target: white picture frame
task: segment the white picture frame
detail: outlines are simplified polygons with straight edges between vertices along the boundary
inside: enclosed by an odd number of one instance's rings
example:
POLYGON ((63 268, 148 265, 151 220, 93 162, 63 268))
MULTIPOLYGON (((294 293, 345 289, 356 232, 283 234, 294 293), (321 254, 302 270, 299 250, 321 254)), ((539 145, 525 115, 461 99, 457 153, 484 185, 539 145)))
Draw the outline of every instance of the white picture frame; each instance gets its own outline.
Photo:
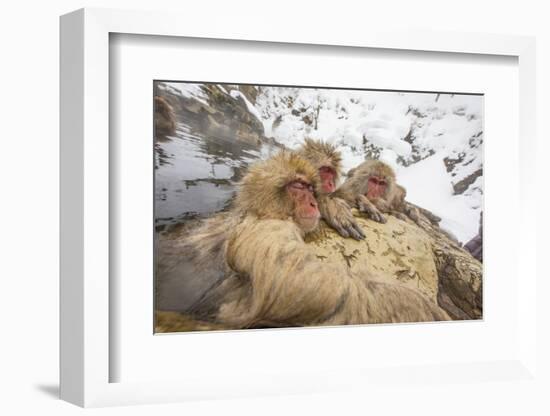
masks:
MULTIPOLYGON (((321 381, 317 372, 293 373, 283 369, 280 374, 250 380, 235 378, 234 374, 220 374, 217 379, 182 377, 182 381, 112 382, 110 367, 117 358, 110 348, 110 311, 113 307, 109 279, 113 261, 110 257, 110 171, 113 167, 109 155, 109 36, 115 33, 179 37, 271 42, 286 44, 317 45, 462 54, 503 55, 517 58, 519 69, 519 127, 518 158, 520 178, 518 214, 535 212, 532 177, 535 167, 535 43, 533 38, 517 36, 457 33, 383 32, 364 30, 359 38, 354 32, 341 31, 330 35, 313 25, 306 31, 291 27, 282 32, 277 25, 266 24, 243 35, 229 22, 206 28, 201 24, 174 14, 98 9, 83 9, 61 17, 61 327, 61 398, 81 406, 99 406, 180 401, 219 397, 245 397, 257 395, 315 393, 345 389, 390 382, 396 377, 406 383, 407 373, 394 368, 369 368, 368 372, 347 368, 331 369, 321 381)), ((536 218, 532 215, 518 215, 517 238, 514 242, 517 253, 517 271, 523 271, 517 294, 518 346, 507 359, 467 363, 445 362, 438 365, 417 363, 415 378, 426 383, 456 378, 477 383, 487 379, 520 381, 536 377, 536 278, 535 240, 536 218), (477 378, 471 374, 484 374, 477 378)), ((331 335, 311 332, 304 336, 320 338, 331 335)))

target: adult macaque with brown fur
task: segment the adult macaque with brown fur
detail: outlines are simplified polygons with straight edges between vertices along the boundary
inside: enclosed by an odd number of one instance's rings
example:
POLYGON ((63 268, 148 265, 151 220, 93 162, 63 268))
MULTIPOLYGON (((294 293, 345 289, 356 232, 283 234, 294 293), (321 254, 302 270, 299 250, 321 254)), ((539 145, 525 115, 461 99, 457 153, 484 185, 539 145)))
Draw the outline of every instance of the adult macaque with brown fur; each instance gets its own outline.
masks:
POLYGON ((184 311, 202 319, 206 319, 234 328, 270 327, 432 321, 450 319, 444 311, 420 293, 404 287, 371 281, 362 276, 355 276, 343 265, 321 261, 304 242, 304 236, 316 228, 320 215, 313 193, 319 184, 317 170, 295 153, 283 152, 269 160, 253 165, 244 177, 231 212, 209 220, 199 229, 192 233, 182 248, 181 256, 190 256, 189 260, 199 265, 194 269, 197 275, 189 276, 180 275, 180 279, 200 279, 200 265, 208 265, 222 260, 225 276, 213 285, 192 307, 184 311))
POLYGON ((383 162, 378 160, 368 160, 348 172, 348 178, 335 194, 346 201, 351 205, 357 208, 373 220, 381 223, 385 223, 386 219, 381 213, 390 213, 402 219, 406 216, 418 223, 419 217, 418 209, 405 201, 406 193, 406 189, 396 183, 396 177, 392 168, 383 162))
POLYGON ((322 218, 343 237, 351 237, 358 240, 365 239, 365 234, 354 218, 349 205, 344 200, 333 195, 336 189, 341 173, 341 154, 334 146, 325 142, 309 139, 305 139, 304 144, 297 150, 298 154, 311 163, 318 171, 320 179, 320 188, 317 195, 317 199, 322 218))
POLYGON ((155 135, 157 138, 162 137, 168 135, 173 135, 176 130, 176 120, 174 111, 172 106, 168 102, 165 98, 158 96, 154 96, 154 113, 155 131, 155 135))

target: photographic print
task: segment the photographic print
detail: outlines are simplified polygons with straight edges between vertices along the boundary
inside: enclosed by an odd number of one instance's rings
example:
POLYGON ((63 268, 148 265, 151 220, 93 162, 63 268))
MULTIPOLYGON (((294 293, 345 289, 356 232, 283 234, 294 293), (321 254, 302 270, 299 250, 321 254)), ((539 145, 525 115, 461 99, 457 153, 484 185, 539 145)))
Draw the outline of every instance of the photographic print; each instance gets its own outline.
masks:
POLYGON ((155 241, 155 333, 172 332, 401 323, 482 319, 483 117, 483 94, 420 92, 219 83, 160 81, 153 81, 155 241))

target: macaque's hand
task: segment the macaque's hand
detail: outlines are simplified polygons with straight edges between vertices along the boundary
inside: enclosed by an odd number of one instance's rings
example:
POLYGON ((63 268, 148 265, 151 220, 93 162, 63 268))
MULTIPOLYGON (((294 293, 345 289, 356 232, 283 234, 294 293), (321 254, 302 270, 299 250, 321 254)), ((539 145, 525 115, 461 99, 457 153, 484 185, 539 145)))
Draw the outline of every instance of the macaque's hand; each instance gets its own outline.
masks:
POLYGON ((357 198, 357 205, 360 212, 365 213, 368 217, 374 221, 381 223, 386 223, 387 221, 386 219, 378 209, 363 195, 359 195, 357 198))
POLYGON ((382 198, 376 198, 373 200, 369 200, 379 212, 384 213, 388 213, 393 210, 389 202, 382 198))
POLYGON ((401 220, 406 222, 409 218, 408 216, 400 212, 394 211, 392 211, 391 214, 397 218, 401 220))
MULTIPOLYGON (((421 219, 419 210, 415 207, 405 203, 405 214, 412 220, 417 224, 420 225, 421 219)), ((437 223, 438 222, 434 223, 437 224, 437 223)))
POLYGON ((328 196, 319 200, 319 206, 322 218, 343 237, 350 237, 360 241, 366 237, 361 227, 357 223, 351 211, 350 206, 342 199, 328 196))

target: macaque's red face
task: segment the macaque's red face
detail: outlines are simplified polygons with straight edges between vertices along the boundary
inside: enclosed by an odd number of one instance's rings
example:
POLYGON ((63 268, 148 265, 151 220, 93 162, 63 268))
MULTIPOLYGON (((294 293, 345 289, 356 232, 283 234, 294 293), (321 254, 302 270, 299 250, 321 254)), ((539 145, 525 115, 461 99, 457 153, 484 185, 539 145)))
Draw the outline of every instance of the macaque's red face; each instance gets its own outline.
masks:
POLYGON ((291 182, 287 185, 287 191, 289 196, 294 203, 294 219, 303 231, 308 232, 313 231, 317 226, 320 218, 320 214, 317 202, 315 198, 313 186, 306 180, 299 179, 291 182))
POLYGON ((368 180, 367 191, 367 198, 372 199, 381 198, 385 197, 387 187, 387 183, 385 179, 380 177, 375 176, 371 176, 368 180))
POLYGON ((331 193, 335 191, 336 187, 335 181, 336 177, 336 172, 332 167, 324 166, 319 169, 319 173, 321 180, 321 188, 323 192, 327 193, 331 193))

